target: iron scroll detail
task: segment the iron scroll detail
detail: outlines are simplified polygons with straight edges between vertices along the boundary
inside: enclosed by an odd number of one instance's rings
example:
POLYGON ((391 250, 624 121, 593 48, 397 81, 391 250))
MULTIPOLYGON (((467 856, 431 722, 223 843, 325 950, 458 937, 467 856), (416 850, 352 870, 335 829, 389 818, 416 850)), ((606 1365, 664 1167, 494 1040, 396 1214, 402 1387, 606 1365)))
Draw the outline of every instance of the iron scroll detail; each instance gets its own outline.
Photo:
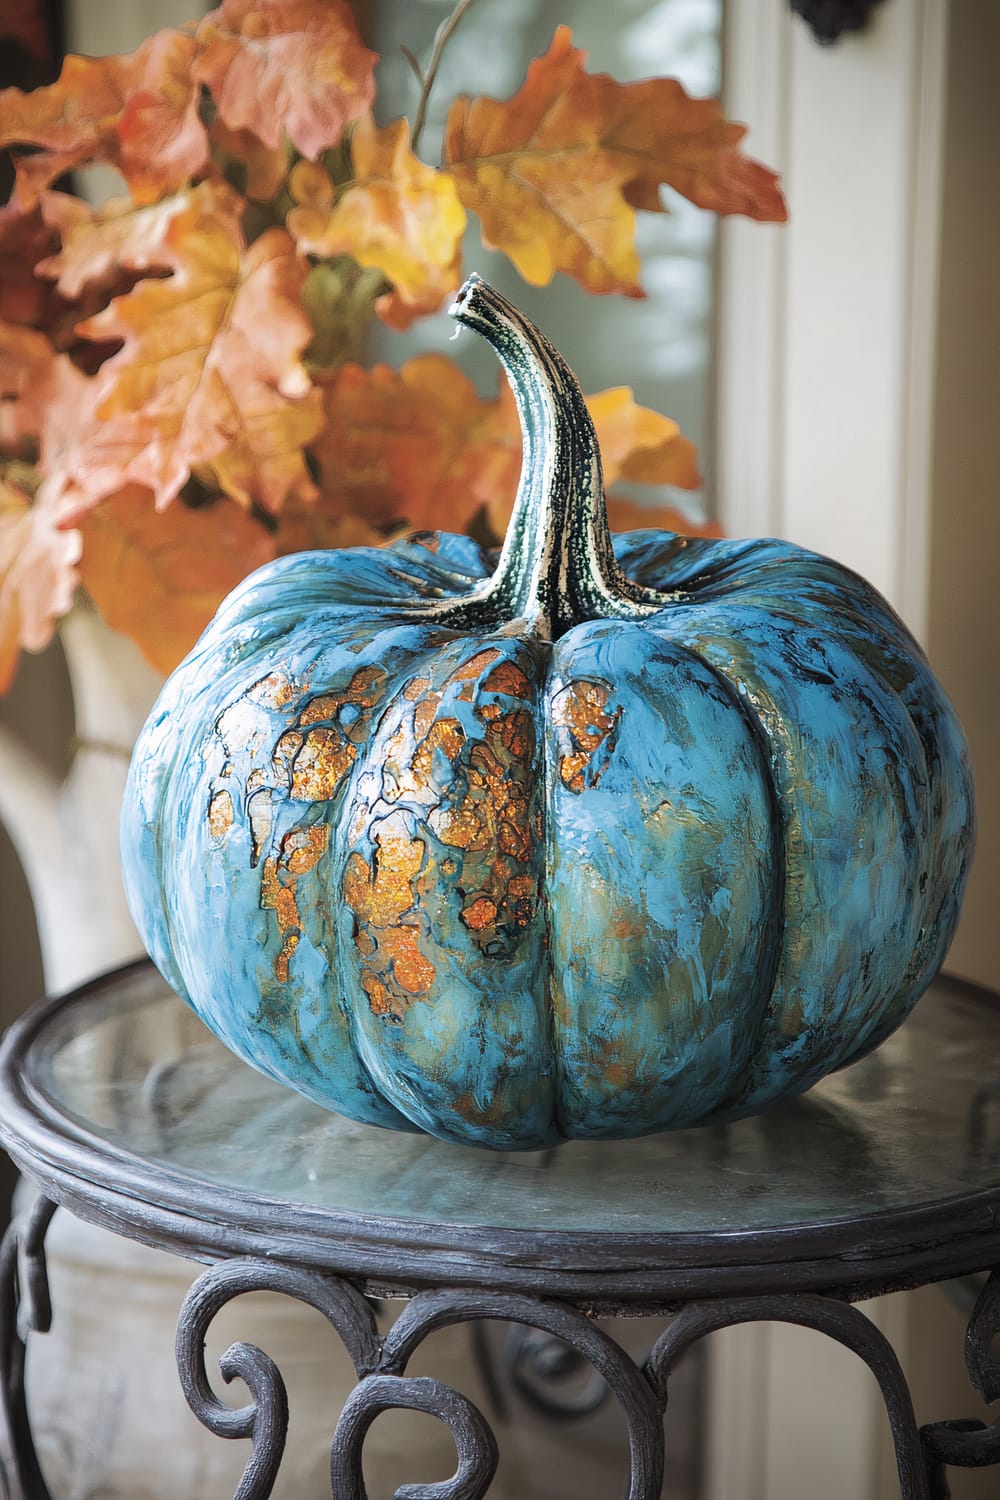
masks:
MULTIPOLYGON (((222 1438, 250 1437, 253 1450, 234 1500, 268 1500, 283 1454, 288 1415, 284 1384, 279 1371, 264 1352, 243 1342, 232 1345, 220 1362, 224 1379, 242 1378, 251 1395, 250 1403, 234 1411, 213 1393, 205 1365, 205 1335, 218 1310, 243 1293, 264 1290, 288 1294, 320 1311, 338 1334, 352 1360, 359 1380, 341 1412, 331 1444, 331 1492, 339 1500, 368 1500, 362 1472, 362 1453, 367 1432, 377 1415, 395 1409, 419 1410, 447 1424, 456 1447, 457 1468, 450 1480, 399 1487, 396 1500, 485 1500, 497 1466, 498 1445, 487 1418, 469 1398, 437 1379, 407 1375, 408 1361, 431 1333, 447 1326, 500 1320, 538 1331, 545 1338, 562 1341, 576 1358, 589 1364, 619 1403, 626 1421, 629 1450, 628 1500, 660 1500, 665 1460, 663 1423, 672 1371, 683 1353, 711 1332, 748 1321, 781 1321, 811 1328, 844 1345, 866 1363, 876 1377, 892 1434, 902 1500, 948 1500, 947 1465, 1000 1464, 1000 1429, 959 1421, 918 1429, 904 1373, 888 1340, 863 1312, 839 1296, 801 1293, 692 1302, 682 1307, 641 1366, 576 1306, 523 1294, 452 1288, 423 1291, 414 1296, 384 1336, 379 1334, 371 1304, 354 1284, 328 1273, 303 1271, 267 1261, 246 1258, 207 1269, 193 1286, 179 1315, 176 1346, 180 1378, 190 1406, 203 1425, 222 1438)), ((995 1272, 969 1327, 969 1365, 975 1384, 993 1389, 986 1348, 1000 1316, 1000 1275, 995 1272)))

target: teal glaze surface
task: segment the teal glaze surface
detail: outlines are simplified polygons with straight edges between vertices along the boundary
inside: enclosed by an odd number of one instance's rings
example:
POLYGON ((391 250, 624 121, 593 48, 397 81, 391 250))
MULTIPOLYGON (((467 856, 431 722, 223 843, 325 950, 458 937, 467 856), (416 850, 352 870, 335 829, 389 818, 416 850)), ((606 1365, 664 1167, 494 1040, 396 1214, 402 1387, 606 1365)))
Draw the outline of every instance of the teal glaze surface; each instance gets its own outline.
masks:
POLYGON ((752 1113, 871 1050, 902 1022, 939 968, 956 924, 973 838, 972 786, 962 733, 918 646, 884 600, 863 580, 829 560, 779 541, 703 541, 648 531, 609 537, 596 439, 577 384, 558 354, 514 308, 473 277, 451 311, 493 343, 512 380, 524 430, 525 464, 511 528, 499 560, 463 537, 424 533, 387 548, 293 555, 258 571, 234 592, 164 690, 135 749, 123 815, 123 865, 133 913, 152 957, 168 981, 233 1050, 264 1073, 357 1120, 505 1150, 537 1148, 565 1137, 626 1137, 752 1113))

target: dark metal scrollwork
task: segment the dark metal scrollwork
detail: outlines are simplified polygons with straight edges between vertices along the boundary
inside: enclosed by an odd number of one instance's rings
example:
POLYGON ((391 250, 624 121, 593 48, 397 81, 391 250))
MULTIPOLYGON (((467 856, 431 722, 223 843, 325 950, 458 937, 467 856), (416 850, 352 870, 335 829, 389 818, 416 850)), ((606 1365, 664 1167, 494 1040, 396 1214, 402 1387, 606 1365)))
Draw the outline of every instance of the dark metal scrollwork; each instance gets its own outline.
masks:
POLYGON ((205 1272, 190 1291, 179 1318, 176 1348, 182 1386, 193 1412, 209 1430, 221 1437, 252 1439, 252 1453, 235 1500, 267 1500, 282 1458, 287 1427, 287 1402, 281 1374, 263 1351, 242 1343, 232 1346, 222 1358, 223 1376, 243 1378, 253 1400, 236 1411, 218 1399, 210 1386, 204 1360, 205 1338, 212 1320, 225 1304, 245 1292, 265 1290, 287 1293, 323 1312, 339 1335, 355 1365, 359 1383, 344 1406, 331 1446, 331 1485, 337 1500, 367 1500, 362 1471, 362 1448, 368 1428, 381 1412, 401 1408, 425 1412, 444 1421, 451 1430, 459 1460, 455 1475, 444 1483, 402 1486, 398 1500, 483 1500, 496 1470, 498 1445, 486 1418, 469 1399, 437 1380, 404 1374, 412 1354, 433 1331, 455 1324, 492 1319, 523 1324, 563 1341, 594 1368, 620 1402, 627 1422, 630 1460, 629 1500, 659 1500, 664 1470, 662 1411, 655 1390, 631 1358, 600 1328, 573 1307, 514 1294, 455 1290, 426 1291, 415 1296, 383 1339, 379 1339, 372 1310, 356 1287, 335 1277, 302 1272, 268 1262, 249 1260, 224 1263, 205 1272))
POLYGON ((11 1221, 0 1245, 0 1438, 0 1487, 6 1500, 51 1500, 35 1451, 25 1399, 25 1361, 27 1336, 32 1332, 46 1332, 51 1324, 51 1307, 44 1252, 45 1237, 56 1206, 41 1195, 11 1221))
MULTIPOLYGON (((985 1467, 1000 1463, 1000 1423, 989 1424, 973 1419, 959 1419, 929 1424, 920 1431, 931 1479, 931 1500, 947 1500, 951 1493, 946 1474, 946 1467, 985 1467)), ((1000 1399, 1000 1360, 994 1346, 1000 1327, 1000 1267, 992 1271, 975 1304, 968 1326, 965 1344, 965 1360, 972 1385, 989 1405, 1000 1399)))
POLYGON ((762 1321, 780 1321, 811 1328, 841 1343, 866 1362, 876 1377, 892 1432, 902 1500, 933 1500, 908 1386, 895 1353, 882 1332, 858 1308, 836 1298, 809 1294, 797 1294, 688 1304, 655 1343, 646 1365, 647 1375, 666 1405, 668 1377, 681 1354, 707 1334, 739 1323, 762 1321))
MULTIPOLYGON (((877 1379, 892 1434, 902 1500, 947 1500, 946 1466, 1000 1463, 1000 1429, 969 1422, 940 1423, 918 1431, 906 1379, 888 1339, 862 1311, 836 1296, 799 1293, 697 1302, 685 1305, 658 1339, 642 1369, 604 1330, 573 1306, 520 1294, 459 1289, 428 1290, 415 1295, 383 1338, 378 1333, 373 1310, 357 1287, 330 1275, 309 1273, 259 1260, 224 1263, 205 1272, 189 1293, 178 1324, 177 1351, 182 1384, 190 1405, 204 1425, 221 1437, 251 1437, 253 1451, 235 1500, 268 1500, 283 1453, 288 1414, 283 1378, 264 1352, 246 1344, 232 1345, 221 1362, 225 1379, 241 1378, 250 1390, 252 1402, 236 1411, 221 1402, 209 1386, 204 1360, 204 1339, 215 1314, 231 1299, 248 1291, 272 1290, 296 1297, 324 1314, 352 1357, 359 1382, 344 1406, 331 1443, 331 1486, 337 1500, 368 1500, 362 1474, 362 1450, 368 1429, 381 1412, 402 1408, 433 1414, 449 1427, 456 1446, 457 1470, 447 1482, 400 1487, 397 1500, 484 1500, 497 1466, 497 1443, 486 1418, 468 1398, 438 1380, 405 1374, 410 1358, 429 1335, 450 1325, 498 1320, 519 1325, 570 1351, 618 1401, 626 1420, 629 1448, 628 1500, 659 1500, 664 1472, 663 1421, 670 1377, 680 1356, 707 1334, 744 1322, 779 1321, 814 1329, 848 1348, 866 1363, 877 1379)), ((967 1361, 974 1384, 988 1400, 1000 1396, 1000 1364, 991 1347, 1000 1327, 1000 1272, 994 1272, 979 1300, 968 1330, 967 1361)))

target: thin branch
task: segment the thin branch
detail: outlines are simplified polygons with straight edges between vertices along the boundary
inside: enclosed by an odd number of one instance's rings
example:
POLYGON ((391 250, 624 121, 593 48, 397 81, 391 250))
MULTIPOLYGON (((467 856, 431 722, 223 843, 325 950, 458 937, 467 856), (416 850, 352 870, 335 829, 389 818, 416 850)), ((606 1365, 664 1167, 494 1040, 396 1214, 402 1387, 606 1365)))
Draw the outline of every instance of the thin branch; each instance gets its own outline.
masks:
POLYGON ((419 85, 423 87, 425 80, 423 70, 415 54, 406 46, 401 44, 400 51, 416 78, 419 85))
POLYGON ((473 0, 459 0, 449 17, 438 28, 431 57, 426 71, 415 117, 412 135, 412 148, 415 152, 426 121, 428 103, 445 48, 461 21, 467 10, 471 7, 473 0))

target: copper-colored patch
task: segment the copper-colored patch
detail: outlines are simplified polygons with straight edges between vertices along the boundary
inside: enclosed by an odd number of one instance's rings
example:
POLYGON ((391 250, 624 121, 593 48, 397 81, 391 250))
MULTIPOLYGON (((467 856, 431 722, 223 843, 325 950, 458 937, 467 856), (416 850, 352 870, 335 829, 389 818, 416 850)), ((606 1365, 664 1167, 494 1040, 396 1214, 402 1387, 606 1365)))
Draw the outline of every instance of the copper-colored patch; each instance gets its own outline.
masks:
POLYGON ((284 672, 276 671, 261 679, 248 690, 246 696, 263 707, 270 708, 281 708, 297 696, 297 690, 284 672))
POLYGON ((421 739, 427 734, 433 722, 442 697, 440 692, 427 692, 423 698, 418 701, 414 713, 413 727, 416 738, 421 739))
POLYGON ((274 963, 274 972, 276 980, 280 983, 288 983, 290 961, 299 943, 299 934, 290 932, 285 935, 280 952, 274 963))
POLYGON ((208 821, 210 833, 213 839, 220 840, 225 837, 233 823, 234 813, 232 798, 228 790, 222 789, 214 793, 210 800, 208 812, 208 821))
POLYGON ((265 862, 262 873, 260 905, 262 909, 275 911, 282 945, 274 964, 275 979, 280 983, 287 983, 291 959, 301 939, 301 919, 296 896, 296 888, 299 877, 315 867, 328 845, 329 829, 327 825, 314 825, 291 830, 282 838, 280 858, 269 857, 265 862))
POLYGON ((357 755, 357 748, 346 739, 339 730, 321 727, 309 731, 293 761, 290 792, 293 799, 305 801, 328 800, 333 797, 357 755))
POLYGON ((282 840, 280 863, 295 877, 312 870, 328 847, 330 830, 328 825, 321 824, 290 831, 282 840))
POLYGON ((480 931, 485 927, 494 923, 497 915, 497 909, 494 903, 485 897, 481 897, 462 910, 461 919, 466 926, 476 931, 480 931))
POLYGON ((528 700, 531 696, 531 686, 524 672, 513 662, 506 660, 495 667, 483 684, 486 691, 503 693, 518 698, 528 700))
POLYGON ((530 869, 535 843, 535 820, 530 812, 535 738, 531 714, 519 708, 493 717, 483 712, 485 738, 472 744, 460 767, 464 773, 464 794, 451 804, 443 803, 428 815, 429 824, 443 843, 464 853, 458 881, 467 898, 460 916, 485 953, 506 953, 532 919, 537 901, 536 883, 530 869))
POLYGON ((358 851, 353 852, 347 861, 342 888, 344 900, 356 917, 355 946, 361 961, 361 981, 373 1013, 401 1019, 412 1000, 427 999, 435 978, 434 963, 420 950, 414 886, 425 859, 425 846, 421 840, 411 839, 402 820, 387 819, 376 835, 376 851, 370 864, 358 851))
POLYGON ((501 654, 498 648, 493 647, 482 650, 452 672, 448 679, 449 683, 457 682, 472 681, 478 678, 487 667, 498 660, 501 654))
POLYGON ((294 722, 277 738, 272 755, 273 767, 289 787, 290 794, 295 800, 316 801, 329 800, 336 795, 357 756, 357 748, 370 734, 372 711, 384 694, 387 680, 386 670, 379 666, 367 666, 357 670, 342 691, 319 694, 309 702, 294 722))
POLYGON ((299 927, 299 914, 295 895, 294 882, 288 886, 279 879, 278 860, 272 857, 265 861, 262 875, 261 898, 261 907, 266 910, 274 910, 277 915, 279 931, 283 934, 291 929, 299 927))
POLYGON ((409 926, 398 926, 383 931, 379 936, 379 946, 391 965, 395 979, 409 995, 419 998, 426 996, 435 977, 435 967, 419 949, 417 928, 409 926))
MULTIPOLYGON (((600 773, 588 773, 594 754, 613 734, 621 715, 620 707, 612 715, 605 711, 611 692, 610 686, 604 682, 582 679, 569 684, 556 695, 552 707, 553 723, 569 731, 574 751, 562 757, 560 763, 560 778, 570 791, 577 793, 598 783, 600 773)), ((613 737, 608 744, 610 749, 614 742, 613 737)))
POLYGON ((429 679, 418 677, 410 680, 406 685, 403 691, 403 696, 406 700, 411 702, 419 700, 427 691, 430 685, 429 679))

